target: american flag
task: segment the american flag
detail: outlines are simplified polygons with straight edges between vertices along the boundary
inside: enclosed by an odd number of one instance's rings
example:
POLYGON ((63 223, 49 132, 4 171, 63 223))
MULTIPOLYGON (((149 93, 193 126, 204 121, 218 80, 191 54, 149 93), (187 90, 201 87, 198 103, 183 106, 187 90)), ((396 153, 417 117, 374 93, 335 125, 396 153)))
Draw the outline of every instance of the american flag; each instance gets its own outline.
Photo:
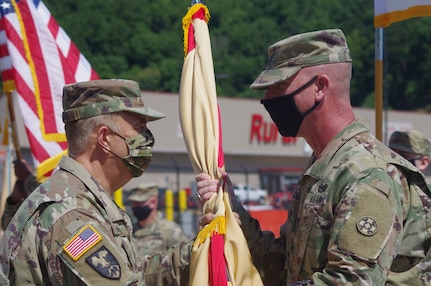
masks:
POLYGON ((1 19, 0 24, 0 67, 3 84, 3 91, 16 93, 33 157, 35 166, 64 151, 67 147, 62 120, 62 89, 65 84, 100 78, 85 58, 52 16, 46 6, 40 0, 0 0, 1 19))
POLYGON ((99 233, 97 233, 91 226, 87 226, 80 230, 78 234, 71 239, 64 247, 65 252, 75 261, 77 260, 90 249, 102 239, 99 233))

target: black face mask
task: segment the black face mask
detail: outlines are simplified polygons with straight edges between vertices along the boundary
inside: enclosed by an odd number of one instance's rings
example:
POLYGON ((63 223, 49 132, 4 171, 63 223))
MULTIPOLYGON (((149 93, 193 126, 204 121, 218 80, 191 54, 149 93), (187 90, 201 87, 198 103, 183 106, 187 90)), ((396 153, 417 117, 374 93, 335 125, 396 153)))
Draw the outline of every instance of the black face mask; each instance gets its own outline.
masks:
POLYGON ((143 206, 133 207, 132 206, 132 211, 134 215, 137 219, 139 221, 145 220, 148 217, 152 210, 148 205, 141 205, 143 206))
POLYGON ((316 80, 318 76, 314 76, 312 79, 296 90, 289 94, 283 96, 277 97, 270 99, 265 99, 261 100, 261 105, 262 103, 270 115, 273 121, 276 125, 281 135, 287 137, 296 137, 297 134, 304 118, 317 107, 319 103, 317 103, 309 109, 302 114, 298 109, 294 101, 294 96, 300 93, 307 88, 313 84, 316 80))
POLYGON ((418 160, 422 158, 421 156, 416 156, 416 157, 408 159, 406 157, 406 160, 410 162, 413 166, 416 166, 416 160, 418 160))

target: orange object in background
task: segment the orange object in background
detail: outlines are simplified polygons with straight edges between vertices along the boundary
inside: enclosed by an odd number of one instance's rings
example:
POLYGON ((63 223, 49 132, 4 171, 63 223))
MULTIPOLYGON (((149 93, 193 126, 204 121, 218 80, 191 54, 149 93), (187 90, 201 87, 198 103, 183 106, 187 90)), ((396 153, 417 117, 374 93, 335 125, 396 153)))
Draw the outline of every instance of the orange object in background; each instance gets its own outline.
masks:
POLYGON ((280 226, 286 222, 288 215, 288 211, 283 209, 256 210, 250 209, 248 211, 252 217, 258 220, 260 224, 261 230, 268 230, 273 232, 276 238, 280 236, 279 232, 280 226))

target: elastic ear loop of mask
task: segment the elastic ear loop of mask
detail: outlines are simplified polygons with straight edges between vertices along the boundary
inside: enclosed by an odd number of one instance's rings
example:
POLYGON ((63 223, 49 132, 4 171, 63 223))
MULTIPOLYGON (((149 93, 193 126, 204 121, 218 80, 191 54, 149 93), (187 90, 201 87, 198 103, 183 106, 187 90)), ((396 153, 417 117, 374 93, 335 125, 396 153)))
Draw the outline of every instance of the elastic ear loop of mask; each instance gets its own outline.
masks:
POLYGON ((274 102, 282 99, 285 97, 292 97, 292 98, 296 95, 300 93, 307 88, 313 84, 317 79, 318 75, 316 75, 310 80, 302 86, 300 87, 296 90, 289 94, 269 99, 263 99, 260 101, 262 105, 263 104, 271 102, 274 102))
POLYGON ((129 151, 129 155, 122 157, 115 153, 110 150, 104 146, 102 146, 102 148, 109 152, 118 158, 122 160, 126 160, 129 164, 143 171, 146 169, 151 161, 151 160, 146 159, 144 158, 140 158, 146 160, 146 164, 143 168, 135 164, 131 159, 130 150, 129 151))

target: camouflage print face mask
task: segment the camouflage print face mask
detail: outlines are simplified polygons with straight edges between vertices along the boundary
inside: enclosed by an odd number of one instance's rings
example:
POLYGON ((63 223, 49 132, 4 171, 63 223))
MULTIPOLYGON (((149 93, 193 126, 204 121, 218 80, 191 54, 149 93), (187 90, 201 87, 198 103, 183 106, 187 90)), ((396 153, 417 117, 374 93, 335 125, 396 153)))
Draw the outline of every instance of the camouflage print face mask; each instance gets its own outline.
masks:
POLYGON ((124 140, 129 150, 129 154, 123 157, 116 154, 107 148, 103 147, 105 149, 122 160, 129 170, 133 178, 141 176, 150 163, 152 158, 152 148, 154 145, 154 137, 149 129, 146 130, 136 135, 125 138, 116 132, 111 130, 114 133, 124 140))

